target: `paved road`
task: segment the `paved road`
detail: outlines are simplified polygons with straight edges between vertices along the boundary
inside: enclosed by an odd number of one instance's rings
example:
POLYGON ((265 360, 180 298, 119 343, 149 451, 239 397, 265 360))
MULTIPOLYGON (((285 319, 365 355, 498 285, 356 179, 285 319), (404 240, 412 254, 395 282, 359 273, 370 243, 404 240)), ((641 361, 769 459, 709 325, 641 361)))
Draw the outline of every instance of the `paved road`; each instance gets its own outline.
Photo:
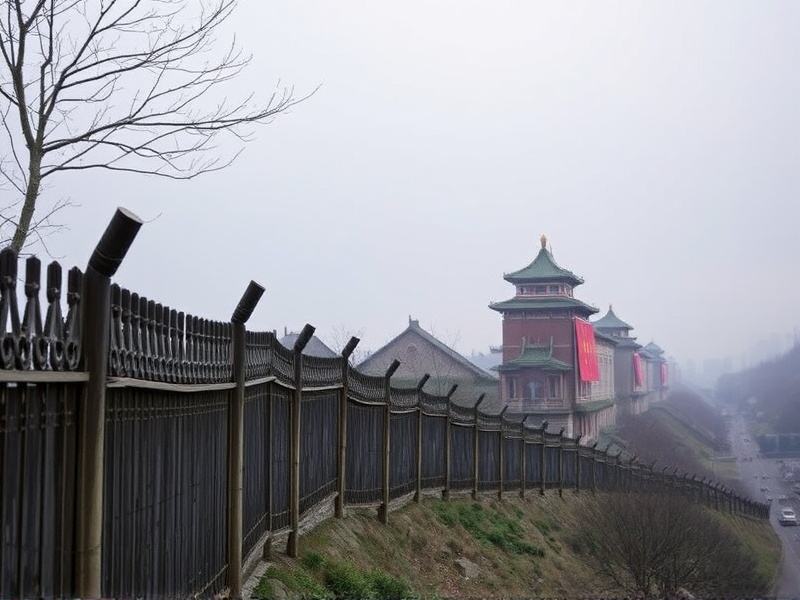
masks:
POLYGON ((738 416, 731 422, 731 438, 732 450, 739 460, 739 468, 742 481, 747 487, 752 498, 764 501, 768 496, 773 498, 770 520, 783 545, 783 560, 781 573, 776 592, 779 598, 800 598, 800 527, 781 526, 778 522, 781 507, 792 507, 800 515, 800 499, 782 479, 779 472, 779 464, 777 459, 763 459, 758 457, 758 446, 747 430, 743 418, 738 416), (780 501, 781 496, 786 496, 786 500, 780 501), (768 491, 761 490, 768 487, 768 491))

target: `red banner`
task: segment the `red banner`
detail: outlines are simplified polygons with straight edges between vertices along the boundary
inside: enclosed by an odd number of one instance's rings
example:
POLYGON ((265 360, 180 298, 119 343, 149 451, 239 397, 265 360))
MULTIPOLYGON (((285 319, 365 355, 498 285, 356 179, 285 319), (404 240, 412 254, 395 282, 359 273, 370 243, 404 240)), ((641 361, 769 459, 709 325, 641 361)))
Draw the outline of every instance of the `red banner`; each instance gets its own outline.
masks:
POLYGON ((643 383, 643 370, 641 361, 641 357, 635 352, 633 355, 634 381, 635 386, 641 386, 643 383))
POLYGON ((587 382, 600 380, 599 368, 593 327, 591 323, 575 318, 576 341, 580 379, 587 382))
POLYGON ((661 382, 662 386, 664 386, 668 385, 668 367, 667 363, 662 363, 661 366, 661 382))

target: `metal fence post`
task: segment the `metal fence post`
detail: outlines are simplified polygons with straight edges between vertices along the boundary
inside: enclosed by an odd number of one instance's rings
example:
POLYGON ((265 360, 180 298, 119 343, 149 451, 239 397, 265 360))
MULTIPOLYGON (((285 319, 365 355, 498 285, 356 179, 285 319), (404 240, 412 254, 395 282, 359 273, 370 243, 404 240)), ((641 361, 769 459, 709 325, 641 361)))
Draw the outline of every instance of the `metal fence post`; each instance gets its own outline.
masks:
POLYGON ((442 493, 443 500, 449 500, 451 488, 452 454, 452 427, 451 418, 452 396, 459 385, 456 384, 452 386, 447 395, 447 410, 445 440, 445 484, 442 493))
POLYGON ((575 440, 575 470, 576 476, 575 489, 575 493, 580 493, 581 485, 581 470, 580 441, 583 436, 579 435, 575 440))
POLYGON ((431 376, 426 372, 416 386, 418 409, 417 436, 417 454, 416 477, 416 483, 414 501, 418 503, 421 499, 422 485, 423 457, 423 413, 421 400, 423 387, 431 376))
POLYGON ((503 497, 505 461, 504 442, 505 442, 504 435, 504 418, 505 412, 509 409, 506 405, 499 414, 500 421, 499 442, 498 456, 499 468, 499 477, 498 500, 502 501, 503 497))
POLYGON ((242 591, 243 492, 244 432, 244 409, 246 354, 246 336, 245 325, 264 292, 264 288, 252 280, 240 300, 231 318, 232 327, 232 363, 233 379, 236 386, 230 393, 228 417, 228 509, 227 521, 228 525, 228 559, 227 582, 231 598, 240 598, 242 591))
POLYGON ((525 423, 528 417, 527 414, 523 419, 521 426, 521 437, 520 468, 520 491, 519 495, 521 499, 525 499, 526 477, 526 448, 525 423))
POLYGON ((299 553, 300 476, 301 436, 301 410, 303 379, 302 374, 302 352, 314 333, 315 329, 311 324, 306 324, 296 340, 293 349, 294 375, 294 383, 295 387, 291 410, 291 433, 290 437, 291 449, 290 482, 290 531, 287 544, 287 554, 293 558, 297 558, 299 553))
POLYGON ((546 486, 546 470, 547 472, 546 463, 546 430, 548 426, 548 421, 543 421, 541 428, 541 444, 542 446, 540 456, 540 472, 541 474, 540 491, 541 496, 545 494, 546 486))
POLYGON ((75 597, 102 597, 102 570, 103 548, 102 544, 104 473, 105 409, 106 381, 109 349, 110 315, 110 278, 115 274, 143 223, 141 219, 124 208, 118 208, 90 258, 83 280, 82 323, 82 340, 84 356, 83 368, 89 375, 79 411, 77 504, 75 582, 75 597))
POLYGON ((563 463, 563 451, 564 439, 563 435, 564 431, 564 428, 562 428, 559 433, 558 460, 558 492, 560 497, 563 497, 564 464, 563 463))
POLYGON ((346 459, 347 437, 347 420, 349 365, 349 358, 361 339, 352 336, 342 351, 342 388, 340 392, 338 428, 339 446, 337 469, 337 495, 335 501, 335 518, 342 518, 344 514, 344 501, 346 482, 346 459))
POLYGON ((391 483, 390 470, 391 436, 391 401, 390 403, 391 390, 390 379, 400 365, 399 361, 393 360, 386 372, 384 384, 384 399, 385 403, 384 412, 384 424, 382 458, 383 459, 382 488, 382 504, 379 513, 380 519, 384 524, 388 524, 389 516, 390 488, 391 483))
POLYGON ((474 407, 473 406, 475 423, 474 427, 473 448, 473 484, 472 497, 474 501, 478 498, 479 490, 479 417, 479 408, 485 397, 485 393, 481 393, 474 407))

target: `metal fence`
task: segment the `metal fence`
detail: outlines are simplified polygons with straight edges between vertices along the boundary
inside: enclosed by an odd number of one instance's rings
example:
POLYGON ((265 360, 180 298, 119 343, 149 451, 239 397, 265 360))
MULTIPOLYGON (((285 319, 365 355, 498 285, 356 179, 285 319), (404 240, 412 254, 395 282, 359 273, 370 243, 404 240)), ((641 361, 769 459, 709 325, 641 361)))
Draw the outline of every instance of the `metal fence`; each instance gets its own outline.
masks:
POLYGON ((449 397, 425 393, 425 376, 414 389, 390 385, 396 362, 382 378, 361 374, 347 363, 357 341, 353 338, 338 359, 319 359, 301 354, 314 329, 307 325, 291 350, 282 347, 272 332, 246 332, 245 325, 263 290, 251 282, 230 322, 209 321, 177 311, 109 283, 140 225, 129 213, 117 212, 84 273, 69 270, 65 313, 62 309, 62 269, 56 262, 48 266, 45 287, 46 309, 42 320, 40 263, 35 257, 26 260, 22 311, 17 298, 17 257, 9 250, 0 251, 0 505, 0 597, 131 597, 241 595, 242 562, 278 534, 288 533, 287 552, 296 556, 301 518, 323 504, 333 502, 338 517, 348 505, 375 505, 386 522, 391 500, 433 489, 448 498, 452 491, 507 493, 640 489, 669 486, 720 509, 766 519, 769 506, 745 499, 711 482, 626 461, 560 435, 479 411, 479 398, 471 409, 453 404, 449 397))

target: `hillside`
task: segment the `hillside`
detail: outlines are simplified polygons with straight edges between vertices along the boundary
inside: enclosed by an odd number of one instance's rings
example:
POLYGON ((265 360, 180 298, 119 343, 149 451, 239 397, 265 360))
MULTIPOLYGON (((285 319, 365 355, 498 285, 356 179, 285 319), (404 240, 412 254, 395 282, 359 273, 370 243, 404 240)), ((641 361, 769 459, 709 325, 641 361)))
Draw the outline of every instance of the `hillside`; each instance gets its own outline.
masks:
MULTIPOLYGON (((328 596, 337 591, 346 595, 364 596, 370 580, 375 581, 383 596, 412 595, 419 597, 608 597, 626 595, 624 591, 597 576, 593 562, 581 540, 582 518, 587 504, 595 500, 590 493, 565 493, 563 498, 549 491, 544 497, 534 493, 524 501, 515 495, 500 502, 488 494, 476 501, 463 497, 446 502, 433 498, 410 504, 391 514, 389 525, 382 525, 371 511, 355 512, 340 520, 329 519, 301 539, 301 556, 298 561, 278 554, 253 595, 259 598, 279 597, 281 589, 313 596, 328 596), (274 584, 271 580, 281 580, 283 584, 274 584)), ((758 575, 765 594, 777 567, 780 551, 768 524, 745 518, 715 515, 758 562, 758 575)))
MULTIPOLYGON (((502 502, 488 492, 474 501, 467 495, 456 496, 447 502, 430 495, 417 504, 412 502, 391 513, 389 525, 380 524, 373 509, 350 510, 345 519, 329 519, 301 539, 300 560, 294 560, 278 553, 253 595, 260 598, 281 597, 284 591, 314 596, 394 596, 413 595, 419 597, 607 597, 628 595, 626 591, 597 575, 597 565, 585 545, 588 507, 602 499, 600 494, 549 491, 544 495, 529 490, 524 500, 515 492, 507 492, 502 502)), ((667 465, 672 457, 681 469, 713 475, 715 452, 719 449, 723 427, 718 415, 684 394, 666 406, 626 420, 618 435, 630 437, 622 441, 632 454, 667 465)), ((756 565, 753 580, 762 594, 767 594, 780 562, 780 545, 769 523, 707 511, 710 519, 721 524, 756 565)), ((732 480, 738 476, 735 463, 726 463, 723 468, 732 480)), ((716 465, 717 480, 722 474, 716 465)))

